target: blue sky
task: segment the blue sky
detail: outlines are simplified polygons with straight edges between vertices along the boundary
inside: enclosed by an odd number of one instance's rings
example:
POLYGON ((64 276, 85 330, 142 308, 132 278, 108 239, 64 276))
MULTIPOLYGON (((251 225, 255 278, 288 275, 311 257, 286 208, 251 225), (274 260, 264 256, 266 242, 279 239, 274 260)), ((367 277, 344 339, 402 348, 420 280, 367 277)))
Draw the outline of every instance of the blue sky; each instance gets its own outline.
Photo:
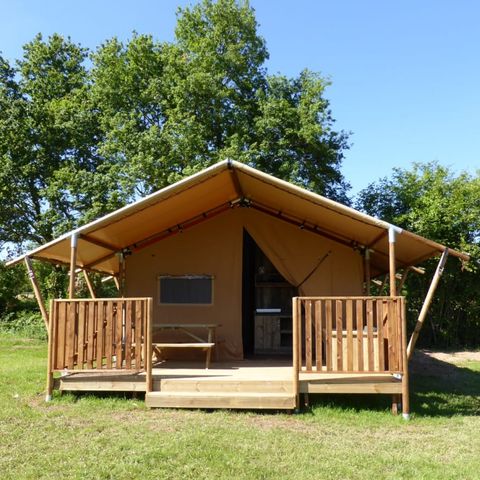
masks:
MULTIPOLYGON (((250 0, 256 12, 260 33, 266 40, 270 55, 269 72, 295 76, 304 68, 320 72, 333 82, 326 93, 339 129, 351 131, 351 149, 347 152, 343 167, 344 175, 353 187, 352 194, 382 176, 389 175, 394 166, 407 168, 414 162, 435 160, 458 171, 466 170, 472 173, 480 167, 480 157, 477 142, 480 132, 480 2, 473 0, 405 0, 401 1, 385 0, 250 0)), ((21 57, 23 45, 39 32, 45 35, 58 32, 92 49, 111 36, 128 39, 134 30, 140 33, 150 33, 158 40, 173 40, 176 7, 187 5, 190 1, 156 0, 85 0, 73 2, 57 0, 0 0, 0 52, 10 60, 21 57)))

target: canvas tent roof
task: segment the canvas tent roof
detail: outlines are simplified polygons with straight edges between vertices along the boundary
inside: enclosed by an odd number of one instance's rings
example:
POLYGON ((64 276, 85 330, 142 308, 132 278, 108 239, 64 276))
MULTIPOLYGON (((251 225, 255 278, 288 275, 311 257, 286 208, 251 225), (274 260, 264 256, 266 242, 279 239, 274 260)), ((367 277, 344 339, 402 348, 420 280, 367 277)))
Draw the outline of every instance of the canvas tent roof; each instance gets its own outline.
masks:
MULTIPOLYGON (((343 244, 356 248, 368 247, 371 251, 372 276, 388 271, 388 231, 393 225, 380 220, 234 161, 222 161, 202 171, 64 235, 7 263, 11 265, 18 263, 26 256, 59 264, 70 264, 71 234, 76 234, 78 241, 77 266, 110 274, 118 274, 119 264, 117 253, 123 251, 134 252, 164 238, 178 233, 230 208, 253 208, 343 244)), ((445 246, 404 230, 397 229, 396 257, 398 266, 412 266, 445 250, 445 246)), ((465 260, 469 259, 468 255, 449 249, 450 254, 465 260)))

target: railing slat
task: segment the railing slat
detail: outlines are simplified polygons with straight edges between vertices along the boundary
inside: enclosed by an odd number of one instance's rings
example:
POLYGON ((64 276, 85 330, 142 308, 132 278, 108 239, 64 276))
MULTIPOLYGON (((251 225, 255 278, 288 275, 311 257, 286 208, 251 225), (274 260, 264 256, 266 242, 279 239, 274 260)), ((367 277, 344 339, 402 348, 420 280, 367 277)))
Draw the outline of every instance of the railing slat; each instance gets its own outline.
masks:
POLYGON ((395 333, 393 322, 394 315, 393 310, 393 306, 392 302, 388 302, 388 318, 387 322, 388 326, 388 347, 389 365, 389 369, 394 372, 397 368, 395 354, 395 344, 394 346, 395 338, 395 333))
MULTIPOLYGON (((141 360, 142 356, 141 352, 142 336, 142 332, 143 328, 142 319, 145 318, 145 312, 146 310, 144 301, 136 300, 135 303, 135 368, 140 370, 141 364, 141 360)), ((147 332, 143 332, 144 337, 147 332)))
POLYGON ((113 351, 113 302, 109 301, 107 304, 106 309, 105 337, 105 346, 106 368, 108 369, 112 369, 113 351))
POLYGON ((332 320, 333 322, 332 313, 332 300, 325 300, 325 311, 326 333, 326 371, 332 371, 332 320))
POLYGON ((357 331, 357 349, 358 371, 364 371, 364 342, 363 338, 364 320, 363 310, 364 303, 360 300, 356 300, 356 309, 357 331))
POLYGON ((347 371, 353 371, 353 356, 354 352, 353 345, 353 302, 350 298, 345 301, 346 315, 346 319, 347 341, 347 371))
POLYGON ((311 301, 306 301, 305 304, 305 351, 306 371, 312 371, 312 306, 311 301))
POLYGON ((105 310, 105 306, 104 302, 98 302, 97 305, 97 318, 96 329, 97 333, 96 356, 96 368, 98 369, 102 368, 103 362, 103 346, 104 330, 105 310))
POLYGON ((88 333, 87 348, 87 369, 92 369, 93 367, 94 352, 95 352, 94 348, 95 328, 95 302, 87 302, 88 314, 88 320, 87 329, 88 333))
POLYGON ((383 321, 384 317, 383 312, 383 301, 376 301, 377 313, 376 317, 377 327, 377 347, 376 347, 378 359, 378 371, 385 371, 384 349, 383 330, 383 321))
POLYGON ((341 300, 337 300, 335 304, 336 326, 337 348, 337 371, 343 371, 343 310, 343 303, 341 300))
POLYGON ((79 303, 78 310, 78 343, 77 350, 78 354, 77 359, 77 367, 83 370, 85 347, 85 303, 81 302, 83 303, 79 303))
POLYGON ((132 303, 130 300, 126 300, 125 303, 125 347, 125 368, 131 369, 132 345, 132 303))
POLYGON ((323 350, 322 313, 322 301, 314 301, 315 311, 315 335, 316 339, 315 346, 315 352, 316 360, 315 364, 317 372, 321 372, 323 363, 323 350))
POLYGON ((116 320, 116 368, 119 369, 123 368, 123 334, 124 302, 118 301, 117 303, 116 320))
POLYGON ((373 300, 367 300, 366 304, 367 304, 366 310, 367 318, 367 335, 368 367, 368 371, 372 372, 375 370, 374 365, 374 354, 373 331, 373 300))

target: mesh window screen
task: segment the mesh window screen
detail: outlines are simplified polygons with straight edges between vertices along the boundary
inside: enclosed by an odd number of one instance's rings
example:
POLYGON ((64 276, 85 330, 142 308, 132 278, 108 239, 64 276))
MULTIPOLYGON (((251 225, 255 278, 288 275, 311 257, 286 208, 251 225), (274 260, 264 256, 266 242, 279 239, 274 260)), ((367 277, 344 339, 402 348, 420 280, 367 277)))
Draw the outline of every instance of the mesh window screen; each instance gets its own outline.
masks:
POLYGON ((213 284, 213 276, 161 276, 159 281, 160 295, 160 304, 212 304, 213 284))

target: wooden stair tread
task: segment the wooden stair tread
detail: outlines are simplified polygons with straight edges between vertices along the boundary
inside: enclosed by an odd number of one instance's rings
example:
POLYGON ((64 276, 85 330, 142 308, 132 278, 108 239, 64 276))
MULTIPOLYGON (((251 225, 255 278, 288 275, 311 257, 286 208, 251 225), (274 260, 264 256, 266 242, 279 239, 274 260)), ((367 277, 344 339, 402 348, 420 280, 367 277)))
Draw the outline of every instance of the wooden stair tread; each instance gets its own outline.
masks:
POLYGON ((168 391, 166 392, 150 392, 146 394, 145 400, 148 407, 153 408, 157 407, 178 408, 198 408, 253 409, 291 409, 295 408, 295 395, 287 393, 269 393, 247 392, 172 392, 168 391))

